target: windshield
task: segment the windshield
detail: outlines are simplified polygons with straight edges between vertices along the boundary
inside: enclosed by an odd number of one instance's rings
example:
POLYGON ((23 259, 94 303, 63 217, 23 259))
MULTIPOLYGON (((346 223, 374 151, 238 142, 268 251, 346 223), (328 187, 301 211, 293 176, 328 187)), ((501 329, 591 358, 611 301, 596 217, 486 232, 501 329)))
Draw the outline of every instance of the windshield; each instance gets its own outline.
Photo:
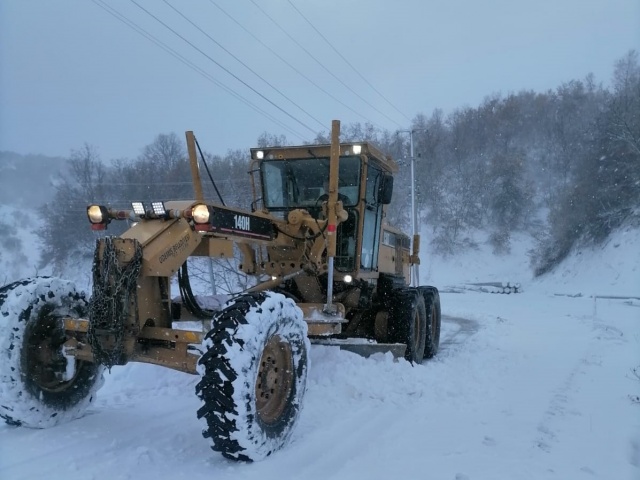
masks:
MULTIPOLYGON (((326 198, 320 198, 326 193, 325 188, 329 178, 329 157, 313 158, 263 161, 261 165, 264 199, 265 206, 269 209, 280 209, 303 208, 318 206, 326 198)), ((360 156, 339 157, 339 195, 345 207, 358 204, 360 172, 360 156)))

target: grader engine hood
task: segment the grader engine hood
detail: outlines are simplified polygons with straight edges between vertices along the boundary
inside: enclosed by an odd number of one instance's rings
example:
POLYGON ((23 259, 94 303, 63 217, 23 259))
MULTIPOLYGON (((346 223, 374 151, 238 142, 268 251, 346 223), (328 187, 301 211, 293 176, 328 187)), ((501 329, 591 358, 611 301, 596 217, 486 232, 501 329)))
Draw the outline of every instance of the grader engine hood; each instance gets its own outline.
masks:
MULTIPOLYGON (((173 275, 198 246, 202 240, 201 235, 193 231, 186 218, 170 218, 168 219, 142 220, 121 235, 121 238, 135 240, 142 246, 143 256, 141 271, 142 276, 153 276, 157 277, 173 275)), ((192 202, 167 202, 166 206, 168 212, 180 212, 191 207, 192 202)))
POLYGON ((148 222, 140 223, 125 233, 122 238, 136 239, 143 247, 143 259, 141 273, 145 276, 170 276, 175 273, 192 251, 197 247, 201 240, 200 235, 193 231, 184 219, 180 219, 170 222, 148 222))

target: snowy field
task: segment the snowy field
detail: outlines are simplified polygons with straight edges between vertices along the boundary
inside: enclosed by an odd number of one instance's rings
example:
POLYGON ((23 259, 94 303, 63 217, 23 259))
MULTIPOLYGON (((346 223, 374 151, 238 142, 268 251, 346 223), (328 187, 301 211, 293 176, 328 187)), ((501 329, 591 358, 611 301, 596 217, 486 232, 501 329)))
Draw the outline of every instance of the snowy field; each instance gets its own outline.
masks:
POLYGON ((551 275, 534 281, 529 272, 526 241, 517 242, 509 256, 494 257, 488 248, 452 259, 430 258, 425 244, 421 272, 424 282, 441 287, 443 319, 441 350, 436 358, 417 367, 381 354, 368 359, 328 347, 312 347, 311 368, 303 412, 289 446, 264 461, 251 464, 234 463, 213 452, 201 434, 203 424, 195 418, 199 402, 194 392, 196 377, 139 363, 113 369, 88 415, 76 421, 42 431, 0 425, 0 480, 62 479, 69 480, 164 479, 417 479, 460 480, 572 479, 640 480, 640 379, 633 374, 634 367, 640 373, 640 299, 593 298, 595 296, 640 296, 640 230, 619 231, 604 247, 575 254, 551 275), (509 295, 478 292, 469 283, 518 281, 523 292, 509 295))

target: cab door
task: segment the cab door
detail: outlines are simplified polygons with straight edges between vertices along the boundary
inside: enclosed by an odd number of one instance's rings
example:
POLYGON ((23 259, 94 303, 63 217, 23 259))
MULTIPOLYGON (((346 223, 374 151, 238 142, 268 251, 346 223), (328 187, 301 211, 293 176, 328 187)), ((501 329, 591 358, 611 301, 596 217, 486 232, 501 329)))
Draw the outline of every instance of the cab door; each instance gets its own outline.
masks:
POLYGON ((378 267, 378 257, 383 207, 382 203, 377 199, 380 184, 383 180, 384 176, 383 171, 370 164, 369 164, 367 172, 363 218, 362 248, 361 253, 361 270, 368 271, 377 271, 378 267))

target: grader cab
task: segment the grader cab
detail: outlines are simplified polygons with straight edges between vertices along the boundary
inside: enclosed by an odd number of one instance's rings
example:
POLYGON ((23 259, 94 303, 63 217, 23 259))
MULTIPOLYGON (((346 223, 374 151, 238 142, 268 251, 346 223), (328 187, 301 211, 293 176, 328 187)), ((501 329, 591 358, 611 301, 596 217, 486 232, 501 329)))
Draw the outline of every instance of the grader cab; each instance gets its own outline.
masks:
POLYGON ((286 444, 296 422, 305 390, 310 343, 336 346, 367 356, 377 352, 390 352, 417 364, 437 354, 440 332, 440 302, 437 288, 429 286, 410 286, 411 266, 418 263, 417 235, 410 251, 410 237, 385 223, 386 209, 391 200, 396 163, 369 143, 339 143, 339 122, 333 121, 331 144, 251 149, 252 207, 249 212, 204 199, 194 135, 186 132, 195 196, 193 201, 158 201, 149 206, 134 201, 131 210, 115 210, 103 205, 91 205, 86 209, 93 230, 105 230, 111 221, 135 220, 134 224, 120 236, 104 236, 97 241, 93 266, 93 293, 88 300, 69 282, 54 278, 28 279, 0 287, 0 341, 10 357, 0 365, 1 390, 7 394, 0 405, 0 416, 10 423, 34 427, 46 427, 81 415, 101 384, 103 369, 134 362, 150 363, 201 376, 195 392, 203 403, 196 415, 205 421, 204 436, 211 439, 213 449, 230 458, 249 461, 262 459, 286 444), (212 312, 200 305, 192 293, 186 265, 189 257, 233 257, 235 245, 240 253, 239 270, 255 278, 255 286, 232 296, 222 308, 212 312), (180 295, 172 294, 177 279, 180 295))

